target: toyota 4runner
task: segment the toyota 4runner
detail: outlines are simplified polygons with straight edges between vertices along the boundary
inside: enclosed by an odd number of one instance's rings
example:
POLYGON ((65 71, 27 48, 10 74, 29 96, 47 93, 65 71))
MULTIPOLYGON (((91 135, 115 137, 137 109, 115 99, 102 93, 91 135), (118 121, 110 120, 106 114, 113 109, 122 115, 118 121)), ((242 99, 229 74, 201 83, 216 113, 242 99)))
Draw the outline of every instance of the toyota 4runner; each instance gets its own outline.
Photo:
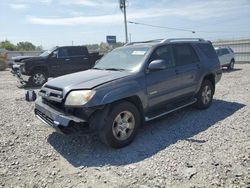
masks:
POLYGON ((92 69, 56 78, 46 83, 41 89, 39 93, 40 97, 35 101, 35 113, 38 118, 46 124, 63 133, 69 133, 73 131, 93 131, 97 132, 103 142, 112 147, 117 148, 125 146, 132 142, 136 135, 140 126, 145 122, 152 120, 182 108, 193 104, 200 109, 206 109, 211 105, 215 89, 215 84, 221 79, 222 73, 217 55, 210 41, 206 41, 202 39, 168 39, 166 40, 156 40, 141 42, 136 42, 127 44, 123 47, 115 49, 103 57, 92 69))

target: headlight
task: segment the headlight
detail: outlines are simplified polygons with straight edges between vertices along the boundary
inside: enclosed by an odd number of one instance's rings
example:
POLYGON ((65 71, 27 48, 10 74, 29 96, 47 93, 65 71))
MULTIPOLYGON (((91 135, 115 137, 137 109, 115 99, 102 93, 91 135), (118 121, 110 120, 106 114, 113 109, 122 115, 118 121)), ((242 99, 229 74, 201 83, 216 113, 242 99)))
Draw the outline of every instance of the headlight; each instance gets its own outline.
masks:
POLYGON ((85 104, 92 99, 93 95, 94 96, 96 92, 93 90, 80 90, 78 91, 71 91, 68 95, 66 99, 65 104, 67 106, 81 106, 85 104))

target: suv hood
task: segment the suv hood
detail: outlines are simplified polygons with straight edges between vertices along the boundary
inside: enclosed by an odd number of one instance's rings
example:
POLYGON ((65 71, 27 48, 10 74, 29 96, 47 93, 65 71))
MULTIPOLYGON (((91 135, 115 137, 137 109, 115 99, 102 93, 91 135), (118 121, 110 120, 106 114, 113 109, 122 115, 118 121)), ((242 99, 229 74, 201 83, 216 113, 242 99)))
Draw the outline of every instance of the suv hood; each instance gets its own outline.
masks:
POLYGON ((113 81, 117 79, 131 75, 131 72, 125 71, 117 71, 97 70, 92 69, 88 70, 63 76, 53 79, 47 82, 45 85, 49 87, 55 88, 62 89, 67 92, 71 90, 86 89, 93 89, 93 88, 111 81, 113 81))

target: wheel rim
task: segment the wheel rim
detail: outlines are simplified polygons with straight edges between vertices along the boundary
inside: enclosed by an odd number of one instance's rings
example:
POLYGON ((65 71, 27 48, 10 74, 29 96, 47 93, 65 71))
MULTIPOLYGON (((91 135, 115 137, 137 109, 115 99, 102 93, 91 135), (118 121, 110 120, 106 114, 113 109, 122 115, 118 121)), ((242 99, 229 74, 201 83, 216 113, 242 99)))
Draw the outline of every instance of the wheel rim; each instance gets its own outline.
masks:
POLYGON ((33 80, 36 85, 40 85, 44 83, 46 79, 44 74, 40 73, 37 73, 33 76, 33 80))
POLYGON ((203 90, 202 93, 202 100, 203 104, 207 105, 211 100, 212 95, 212 91, 210 87, 211 86, 206 85, 203 90))
POLYGON ((135 125, 135 120, 134 116, 131 112, 127 111, 122 111, 124 112, 119 113, 114 120, 112 127, 112 131, 114 136, 117 140, 123 141, 129 138, 131 135, 134 129, 135 125))

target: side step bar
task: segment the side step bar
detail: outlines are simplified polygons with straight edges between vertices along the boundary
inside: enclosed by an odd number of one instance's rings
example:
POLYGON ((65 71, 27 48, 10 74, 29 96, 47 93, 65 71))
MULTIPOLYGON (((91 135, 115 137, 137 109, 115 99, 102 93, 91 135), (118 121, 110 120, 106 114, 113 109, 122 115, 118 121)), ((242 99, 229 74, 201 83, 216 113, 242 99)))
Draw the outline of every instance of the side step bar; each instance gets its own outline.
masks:
POLYGON ((165 112, 164 112, 152 117, 145 117, 145 121, 147 122, 158 118, 173 112, 183 108, 189 106, 193 104, 198 100, 194 98, 195 99, 193 99, 190 101, 189 102, 177 107, 178 108, 171 109, 165 112))

